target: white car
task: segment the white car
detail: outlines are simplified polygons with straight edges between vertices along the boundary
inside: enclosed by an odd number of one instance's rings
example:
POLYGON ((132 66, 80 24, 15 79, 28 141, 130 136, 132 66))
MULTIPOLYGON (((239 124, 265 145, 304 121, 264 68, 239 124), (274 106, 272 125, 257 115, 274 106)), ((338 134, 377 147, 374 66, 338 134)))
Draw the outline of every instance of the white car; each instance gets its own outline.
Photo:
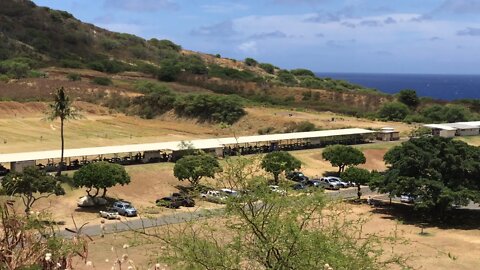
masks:
POLYGON ((407 194, 402 194, 400 197, 400 201, 406 203, 414 203, 416 198, 415 196, 407 194))
POLYGON ((210 190, 205 193, 201 193, 200 196, 202 198, 210 202, 219 203, 224 203, 227 198, 228 197, 224 194, 220 194, 222 193, 219 191, 214 190, 210 190))
POLYGON ((224 195, 230 197, 235 197, 239 195, 240 194, 236 191, 231 189, 223 188, 225 189, 220 189, 219 192, 224 195))
POLYGON ((103 218, 108 219, 120 219, 120 217, 117 210, 113 209, 108 209, 104 211, 99 211, 99 215, 103 218))
POLYGON ((279 186, 275 185, 269 185, 269 187, 271 190, 272 191, 280 194, 281 195, 286 195, 287 191, 286 193, 286 190, 280 188, 279 186))
POLYGON ((343 188, 347 188, 350 187, 350 184, 346 182, 344 182, 341 178, 337 177, 333 177, 331 176, 329 177, 325 177, 327 178, 334 181, 338 183, 339 186, 343 188))

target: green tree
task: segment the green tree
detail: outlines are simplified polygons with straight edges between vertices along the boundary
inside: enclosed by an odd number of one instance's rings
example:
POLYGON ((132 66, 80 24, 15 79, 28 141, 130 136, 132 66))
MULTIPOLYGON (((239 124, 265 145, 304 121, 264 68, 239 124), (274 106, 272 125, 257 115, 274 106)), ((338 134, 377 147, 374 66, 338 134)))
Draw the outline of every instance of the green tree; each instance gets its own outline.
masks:
POLYGON ((64 195, 65 192, 60 183, 54 177, 47 175, 45 171, 40 170, 35 167, 26 167, 22 173, 10 173, 2 179, 2 190, 4 194, 21 197, 23 203, 25 207, 25 213, 28 215, 34 203, 40 199, 49 197, 53 195, 64 195))
POLYGON ((353 182, 355 183, 357 187, 357 191, 358 199, 361 199, 361 185, 368 185, 372 177, 371 173, 367 170, 362 168, 352 167, 348 167, 341 175, 342 179, 349 182, 353 182))
POLYGON ((103 190, 102 197, 105 198, 107 192, 107 188, 109 188, 119 184, 123 186, 130 183, 130 177, 123 166, 106 162, 94 162, 96 163, 91 163, 84 166, 74 173, 73 180, 75 186, 80 187, 85 187, 88 189, 86 191, 89 196, 95 197, 99 194, 100 190, 103 190), (95 193, 91 194, 92 189, 95 189, 95 193))
POLYGON ((259 67, 265 71, 266 72, 270 74, 274 74, 275 68, 275 66, 271 64, 267 63, 262 63, 258 65, 260 66, 259 67))
POLYGON ((277 75, 278 80, 283 83, 290 86, 294 85, 298 82, 297 81, 294 75, 292 74, 287 70, 280 70, 277 75))
POLYGON ((174 170, 174 176, 180 181, 186 180, 190 182, 192 187, 195 188, 198 186, 199 182, 203 177, 207 177, 214 178, 216 173, 221 172, 221 167, 217 159, 211 155, 205 154, 201 154, 199 155, 191 155, 185 156, 181 158, 175 163, 174 170))
MULTIPOLYGON (((365 222, 347 215, 344 207, 339 207, 338 202, 329 203, 321 190, 314 191, 308 196, 284 196, 269 189, 264 178, 258 176, 258 161, 245 162, 244 157, 233 160, 227 160, 221 179, 226 179, 227 186, 239 190, 251 191, 232 200, 226 200, 226 211, 210 219, 200 222, 168 225, 161 230, 145 232, 155 240, 169 246, 168 250, 158 252, 161 261, 169 261, 173 269, 291 269, 300 270, 323 269, 345 269, 366 270, 389 269, 404 266, 404 259, 384 252, 383 247, 387 240, 372 234, 365 234, 362 229, 365 222)), ((399 239, 395 237, 388 237, 389 244, 395 245, 399 239)))
POLYGON ((171 82, 176 80, 178 76, 181 72, 181 67, 176 59, 166 59, 160 62, 161 66, 159 70, 157 75, 159 80, 164 81, 171 82))
POLYGON ((294 69, 290 71, 290 73, 296 76, 304 76, 315 77, 315 75, 311 70, 305 69, 294 69))
POLYGON ((430 122, 437 122, 435 123, 444 122, 455 122, 468 121, 471 116, 470 110, 466 107, 459 105, 450 105, 444 106, 438 105, 434 105, 423 109, 420 113, 430 122))
POLYGON ((339 167, 339 173, 343 172, 346 166, 353 166, 366 163, 366 159, 363 153, 359 150, 355 148, 350 146, 340 145, 333 145, 325 148, 322 154, 323 159, 331 162, 332 166, 339 167))
POLYGON ((301 169, 301 162, 296 158, 289 153, 284 151, 278 151, 276 152, 272 152, 265 155, 261 163, 261 167, 267 172, 272 173, 274 180, 275 184, 279 184, 279 175, 286 171, 292 171, 296 169, 301 169))
POLYGON ((48 118, 51 122, 57 119, 60 119, 60 126, 61 148, 61 155, 60 164, 58 168, 57 176, 60 176, 63 168, 64 162, 64 149, 65 145, 64 134, 64 122, 72 119, 76 119, 81 117, 72 105, 72 101, 71 101, 69 96, 66 94, 65 90, 62 86, 61 88, 57 89, 54 95, 54 101, 49 107, 48 118))
POLYGON ((391 103, 387 103, 380 109, 379 113, 379 117, 387 120, 396 121, 401 121, 405 119, 409 112, 409 108, 404 104, 399 102, 389 102, 391 103))
POLYGON ((246 58, 245 60, 245 64, 248 66, 252 66, 254 67, 258 65, 258 63, 255 59, 251 58, 246 58))
POLYGON ((417 107, 420 104, 420 100, 415 90, 405 89, 406 90, 401 90, 398 94, 398 101, 404 104, 413 109, 417 107))
POLYGON ((372 181, 371 188, 383 193, 388 193, 395 197, 404 194, 410 194, 419 198, 415 202, 415 209, 424 210, 428 213, 444 217, 446 212, 456 205, 467 205, 471 201, 480 202, 480 183, 478 179, 480 172, 480 148, 469 145, 463 142, 439 137, 423 137, 416 139, 412 139, 393 148, 385 154, 384 159, 388 165, 388 169, 384 176, 372 181))

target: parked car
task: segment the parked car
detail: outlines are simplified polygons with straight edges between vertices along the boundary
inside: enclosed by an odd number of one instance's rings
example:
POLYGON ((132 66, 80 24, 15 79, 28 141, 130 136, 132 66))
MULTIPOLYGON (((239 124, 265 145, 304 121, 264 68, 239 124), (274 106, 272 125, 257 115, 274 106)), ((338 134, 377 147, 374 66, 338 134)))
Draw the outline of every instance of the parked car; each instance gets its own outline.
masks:
POLYGON ((122 201, 118 201, 113 204, 113 209, 114 209, 118 211, 118 214, 126 216, 135 216, 137 215, 137 211, 130 203, 122 201))
POLYGON ((322 185, 327 189, 336 190, 340 189, 341 185, 339 182, 333 179, 327 178, 329 177, 324 177, 319 180, 319 182, 323 183, 322 185))
POLYGON ((107 209, 103 211, 104 210, 99 211, 99 215, 103 218, 108 219, 120 219, 120 217, 117 210, 112 208, 107 208, 107 209))
POLYGON ((306 180, 305 185, 308 187, 314 187, 326 189, 338 190, 339 189, 338 185, 331 184, 320 180, 318 179, 315 179, 307 181, 306 180))
POLYGON ((307 181, 310 179, 301 172, 297 171, 291 171, 293 172, 289 172, 286 174, 286 178, 293 181, 298 182, 302 182, 307 181))
POLYGON ((224 195, 228 197, 234 197, 239 196, 239 193, 236 191, 231 189, 223 188, 225 189, 220 189, 219 192, 224 195))
POLYGON ((219 203, 225 203, 228 197, 224 194, 221 194, 220 191, 212 190, 210 190, 205 193, 200 194, 200 197, 210 202, 219 203))
POLYGON ((181 206, 186 207, 193 207, 195 206, 195 202, 192 198, 187 196, 183 196, 180 194, 174 194, 171 196, 166 197, 159 199, 157 199, 156 202, 157 206, 163 206, 169 208, 177 209, 181 207, 181 206))
POLYGON ((307 188, 307 186, 305 184, 301 183, 297 183, 295 184, 290 187, 294 190, 303 190, 307 188))
POLYGON ((287 191, 286 193, 286 190, 281 188, 277 185, 269 185, 269 189, 270 188, 272 192, 275 192, 281 195, 286 195, 287 191))
POLYGON ((400 197, 400 201, 406 203, 414 203, 416 198, 416 196, 409 194, 402 194, 400 197))
POLYGON ((333 180, 333 182, 337 182, 339 187, 342 188, 347 188, 351 186, 346 182, 341 179, 342 178, 330 176, 329 177, 325 177, 322 179, 326 179, 330 180, 327 182, 331 183, 333 180))

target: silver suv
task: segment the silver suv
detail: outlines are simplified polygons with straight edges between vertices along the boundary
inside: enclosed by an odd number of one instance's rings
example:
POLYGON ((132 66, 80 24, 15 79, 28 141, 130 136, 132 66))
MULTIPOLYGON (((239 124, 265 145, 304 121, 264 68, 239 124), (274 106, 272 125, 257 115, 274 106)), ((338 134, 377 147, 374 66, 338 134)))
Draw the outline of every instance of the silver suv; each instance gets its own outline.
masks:
POLYGON ((137 215, 137 211, 130 203, 121 201, 119 201, 114 203, 112 208, 118 211, 118 214, 126 216, 135 216, 137 215))
POLYGON ((329 177, 324 177, 320 179, 320 181, 328 184, 331 189, 339 189, 344 186, 337 180, 329 177))

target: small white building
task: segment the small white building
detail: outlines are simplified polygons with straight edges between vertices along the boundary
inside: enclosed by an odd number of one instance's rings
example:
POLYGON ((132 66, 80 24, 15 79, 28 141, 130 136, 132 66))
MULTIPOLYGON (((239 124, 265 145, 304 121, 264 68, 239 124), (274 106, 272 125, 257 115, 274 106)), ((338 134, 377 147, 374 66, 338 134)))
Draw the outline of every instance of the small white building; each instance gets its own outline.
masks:
POLYGON ((391 127, 384 127, 378 132, 377 133, 377 137, 376 135, 377 140, 386 141, 392 141, 399 140, 400 138, 399 131, 395 131, 395 129, 391 127))
POLYGON ((432 129, 432 135, 444 137, 449 138, 457 136, 474 136, 480 134, 480 122, 459 122, 455 123, 432 124, 428 124, 423 126, 432 129))

